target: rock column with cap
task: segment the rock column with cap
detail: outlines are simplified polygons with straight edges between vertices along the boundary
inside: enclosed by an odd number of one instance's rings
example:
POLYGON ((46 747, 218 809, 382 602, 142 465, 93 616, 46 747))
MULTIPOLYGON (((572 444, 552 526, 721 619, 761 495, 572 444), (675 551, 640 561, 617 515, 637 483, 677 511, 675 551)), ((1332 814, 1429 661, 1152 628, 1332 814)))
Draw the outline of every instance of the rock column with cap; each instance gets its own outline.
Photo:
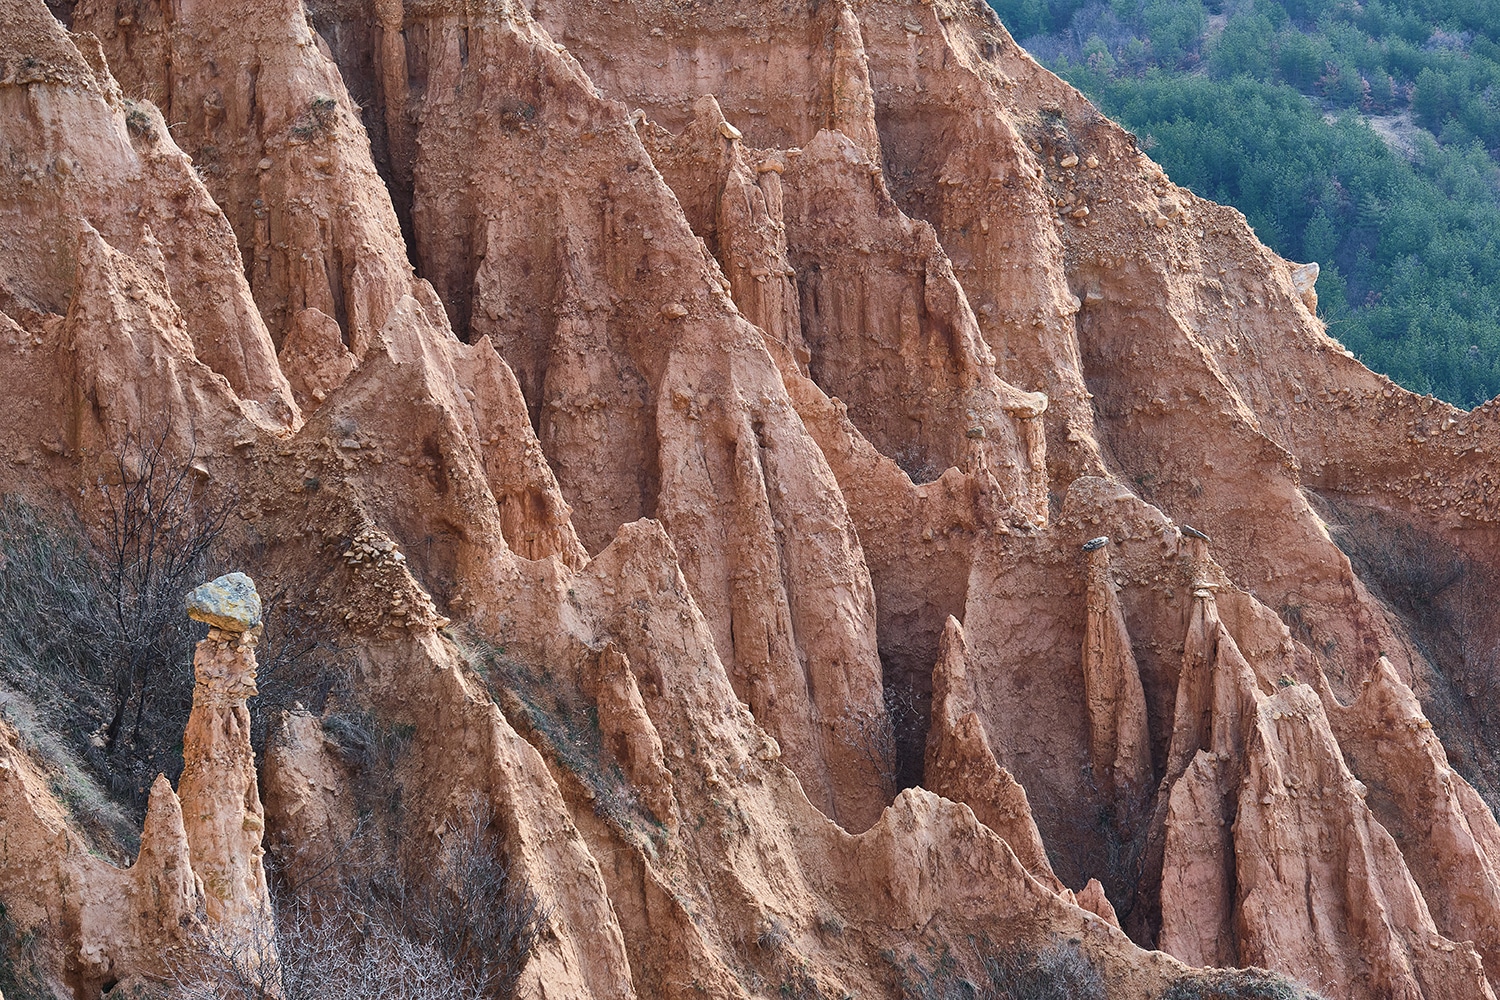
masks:
POLYGON ((203 883, 209 930, 229 943, 238 939, 258 959, 275 961, 269 949, 270 903, 262 860, 264 815, 258 793, 247 699, 257 692, 254 647, 261 631, 261 604, 252 579, 241 573, 231 573, 194 589, 187 598, 189 616, 210 625, 209 635, 197 645, 194 658, 195 684, 191 714, 184 736, 184 768, 178 787, 193 869, 203 883))

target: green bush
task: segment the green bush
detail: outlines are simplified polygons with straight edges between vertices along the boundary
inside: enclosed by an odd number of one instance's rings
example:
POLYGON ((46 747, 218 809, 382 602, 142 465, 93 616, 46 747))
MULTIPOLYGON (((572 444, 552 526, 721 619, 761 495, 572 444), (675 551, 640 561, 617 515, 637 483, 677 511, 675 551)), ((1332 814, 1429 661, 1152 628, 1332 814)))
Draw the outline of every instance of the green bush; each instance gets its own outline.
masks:
POLYGON ((1206 15, 1200 0, 1145 0, 1139 20, 1151 42, 1154 58, 1163 66, 1176 66, 1196 52, 1206 25, 1206 15))
POLYGON ((1236 14, 1230 18, 1209 53, 1208 62, 1210 73, 1217 78, 1224 79, 1239 75, 1248 75, 1255 78, 1265 78, 1274 71, 1275 45, 1275 27, 1268 16, 1258 12, 1249 11, 1236 14))
POLYGON ((298 114, 288 128, 288 133, 293 139, 303 142, 312 141, 332 131, 337 122, 337 102, 333 97, 326 94, 316 94, 310 101, 307 107, 298 114))

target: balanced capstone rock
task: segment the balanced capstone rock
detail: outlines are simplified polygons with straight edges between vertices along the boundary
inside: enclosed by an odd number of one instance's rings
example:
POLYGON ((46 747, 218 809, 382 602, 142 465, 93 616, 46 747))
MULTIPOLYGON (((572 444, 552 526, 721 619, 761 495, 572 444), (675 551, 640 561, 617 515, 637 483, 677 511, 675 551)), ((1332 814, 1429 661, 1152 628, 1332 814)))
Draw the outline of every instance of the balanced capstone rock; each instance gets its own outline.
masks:
POLYGON ((224 631, 240 633, 249 631, 260 625, 262 616, 262 605, 252 579, 241 572, 232 572, 195 588, 187 596, 187 609, 189 617, 224 631))

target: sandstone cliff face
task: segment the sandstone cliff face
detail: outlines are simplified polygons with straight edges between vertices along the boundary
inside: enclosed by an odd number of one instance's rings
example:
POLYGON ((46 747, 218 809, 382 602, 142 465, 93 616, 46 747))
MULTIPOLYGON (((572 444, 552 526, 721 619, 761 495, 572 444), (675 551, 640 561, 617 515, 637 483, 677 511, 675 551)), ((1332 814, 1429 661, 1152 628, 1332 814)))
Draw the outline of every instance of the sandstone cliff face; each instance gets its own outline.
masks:
POLYGON ((388 773, 358 774, 330 748, 332 718, 301 708, 274 719, 259 789, 249 749, 252 644, 220 632, 204 641, 179 793, 157 783, 135 867, 121 871, 89 855, 34 760, 2 733, 0 899, 18 928, 41 928, 47 976, 75 997, 163 974, 170 949, 263 920, 270 898, 260 851, 275 850, 292 885, 365 834, 437 856, 473 802, 491 811, 509 862, 549 914, 521 983, 544 997, 908 996, 926 976, 984 976, 983 952, 1075 948, 1115 997, 1157 998, 1193 966, 1263 965, 1337 997, 1492 997, 1500 955, 1500 830, 1485 797, 1500 787, 1500 754, 1486 737, 1497 564, 1493 405, 1464 414, 1373 376, 1325 334, 1291 265, 1257 244, 1241 216, 1177 190, 1125 135, 1024 54, 986 10, 953 1, 663 7, 626 0, 191 3, 79 0, 61 25, 41 0, 0 0, 0 139, 10 195, 0 209, 0 380, 18 404, 0 410, 0 455, 16 488, 59 515, 126 437, 171 429, 170 452, 235 503, 234 538, 257 578, 285 593, 340 656, 340 702, 411 735, 388 773), (403 806, 360 833, 368 782, 403 806))
MULTIPOLYGON (((142 257, 161 285, 169 286, 198 360, 224 378, 242 401, 263 404, 269 419, 285 424, 295 413, 285 377, 276 363, 270 338, 245 284, 229 221, 194 172, 192 161, 176 146, 158 109, 122 94, 95 39, 81 39, 77 46, 45 10, 20 2, 7 4, 2 28, 7 61, 4 90, 9 197, 3 210, 4 283, 8 314, 69 312, 77 283, 90 275, 90 261, 80 258, 80 234, 91 229, 121 253, 142 257)), ((139 284, 113 307, 128 310, 147 289, 139 284)))

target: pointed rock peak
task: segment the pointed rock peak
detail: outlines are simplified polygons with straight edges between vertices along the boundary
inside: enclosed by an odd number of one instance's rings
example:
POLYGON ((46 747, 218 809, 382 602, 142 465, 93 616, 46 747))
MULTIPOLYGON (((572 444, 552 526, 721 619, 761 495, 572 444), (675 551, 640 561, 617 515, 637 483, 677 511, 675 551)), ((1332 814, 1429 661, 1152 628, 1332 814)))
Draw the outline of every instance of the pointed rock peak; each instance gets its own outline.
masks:
POLYGON ((1085 631, 1082 658, 1090 737, 1090 754, 1095 785, 1115 809, 1115 814, 1127 827, 1140 818, 1154 779, 1145 695, 1129 634, 1110 569, 1110 547, 1094 539, 1084 545, 1087 550, 1085 631))
POLYGON ((23 86, 39 84, 86 84, 92 82, 92 75, 87 63, 70 40, 68 32, 40 0, 34 2, 12 2, 4 4, 0 25, 0 51, 26 54, 24 61, 17 59, 18 68, 12 71, 7 82, 23 86))
POLYGON ((160 850, 161 845, 179 839, 186 846, 186 835, 183 825, 181 803, 165 774, 159 774, 151 786, 142 833, 142 853, 148 850, 148 843, 153 850, 160 850))
POLYGON ((1201 749, 1223 754, 1237 754, 1243 747, 1244 733, 1260 696, 1256 675, 1219 617, 1214 585, 1195 588, 1191 616, 1184 642, 1183 658, 1179 675, 1172 737, 1168 754, 1167 779, 1174 782, 1201 749))
POLYGON ((1232 832, 1236 789, 1226 780, 1226 769, 1213 752, 1199 750, 1179 779, 1171 787, 1166 807, 1160 899, 1162 921, 1158 946, 1191 965, 1220 966, 1236 964, 1234 920, 1234 842, 1232 832))
MULTIPOLYGON (((139 882, 143 877, 158 884, 156 903, 172 917, 194 916, 201 905, 201 888, 194 877, 190 860, 190 850, 181 801, 166 777, 159 774, 151 788, 142 830, 139 853, 131 870, 139 882), (167 883, 171 883, 176 891, 162 892, 167 883)), ((163 929, 172 930, 168 925, 180 922, 173 919, 165 922, 163 929)))
POLYGON ((93 227, 84 223, 77 238, 74 289, 63 326, 70 411, 66 413, 72 447, 109 453, 118 451, 131 435, 159 433, 164 424, 170 433, 167 445, 176 453, 186 453, 212 434, 199 434, 243 412, 240 400, 226 384, 198 361, 182 317, 157 275, 109 245, 93 227))
POLYGON ((162 243, 158 240, 149 226, 143 226, 141 231, 138 250, 135 257, 140 264, 150 270, 157 280, 159 286, 165 289, 169 287, 169 280, 167 272, 165 255, 162 243))
POLYGON ((1431 912, 1439 932, 1452 941, 1473 941, 1491 972, 1500 967, 1500 924, 1492 916, 1500 910, 1500 824, 1478 793, 1450 764, 1447 755, 1415 695, 1386 658, 1380 657, 1354 704, 1345 709, 1326 695, 1322 700, 1350 766, 1370 788, 1368 800, 1379 821, 1396 840, 1431 912))
POLYGON ((947 619, 941 641, 939 659, 933 671, 932 719, 928 734, 923 785, 940 796, 968 805, 978 820, 1008 843, 1024 868, 1034 877, 1058 893, 1068 893, 1051 867, 1024 788, 998 763, 976 708, 976 698, 968 674, 966 645, 962 626, 952 615, 947 619))
POLYGON ((869 64, 859 20, 851 7, 844 5, 840 11, 839 22, 834 32, 834 50, 832 71, 834 96, 830 119, 830 126, 846 135, 868 155, 871 161, 877 164, 881 162, 880 140, 875 120, 875 103, 871 84, 869 64))
POLYGON ((947 799, 967 805, 979 821, 1006 841, 1029 874, 1056 892, 1065 893, 1066 889, 1053 870, 1024 787, 998 763, 979 716, 971 711, 954 721, 944 720, 931 730, 923 778, 924 786, 947 799))
POLYGON ((459 404, 471 419, 490 489, 499 507, 503 537, 513 552, 527 559, 537 560, 556 555, 565 564, 579 570, 589 559, 572 525, 572 508, 562 496, 554 471, 548 463, 529 420, 526 403, 517 378, 486 336, 470 346, 460 369, 465 405, 459 404))
POLYGON ((201 918, 205 908, 204 887, 192 868, 190 847, 180 801, 165 776, 159 775, 151 789, 137 858, 122 880, 130 887, 132 926, 125 930, 128 936, 113 957, 123 969, 161 975, 190 960, 204 928, 201 918))
POLYGON ((732 140, 740 138, 739 130, 728 122, 716 97, 711 94, 706 94, 699 97, 693 104, 694 118, 691 126, 705 131, 718 133, 724 138, 732 140), (734 134, 726 134, 732 130, 734 134))
POLYGON ((963 627, 956 617, 950 615, 946 620, 939 644, 939 657, 932 676, 932 715, 934 720, 941 718, 952 723, 966 713, 975 710, 973 690, 968 678, 966 642, 963 627))
POLYGON ((1421 717, 1423 713, 1418 699, 1408 684, 1402 679, 1389 659, 1382 654, 1364 680, 1356 702, 1356 707, 1372 707, 1387 704, 1397 706, 1397 714, 1421 717))
POLYGON ((722 209, 712 203, 735 195, 723 189, 726 181, 753 184, 755 172, 745 164, 743 131, 727 118, 715 95, 705 94, 692 101, 690 119, 677 135, 656 124, 636 119, 645 113, 638 110, 630 117, 654 165, 673 188, 683 206, 690 226, 714 251, 719 249, 717 232, 722 221, 713 217, 722 209))
POLYGON ((1114 907, 1108 898, 1101 882, 1096 878, 1090 878, 1083 888, 1073 894, 1078 906, 1097 915, 1116 928, 1120 928, 1119 920, 1114 907))
POLYGON ((182 318, 171 297, 164 274, 111 246, 93 226, 86 221, 81 224, 76 244, 76 265, 74 288, 68 311, 71 328, 76 328, 83 317, 110 318, 119 328, 96 331, 106 336, 123 336, 136 341, 137 350, 149 351, 153 341, 161 341, 185 360, 194 358, 192 342, 182 324, 182 318))
POLYGON ((68 36, 81 58, 92 72, 95 84, 110 105, 115 105, 123 101, 123 92, 113 77, 108 67, 106 54, 99 38, 91 33, 74 33, 70 32, 68 36))
MULTIPOLYGON (((1413 775, 1421 774, 1421 780, 1446 785, 1463 785, 1465 798, 1473 793, 1469 785, 1450 768, 1446 751, 1413 688, 1403 679, 1389 659, 1381 655, 1365 679, 1353 704, 1342 706, 1333 695, 1327 681, 1320 676, 1318 694, 1338 734, 1341 745, 1347 745, 1352 760, 1371 767, 1372 783, 1400 788, 1401 796, 1411 795, 1413 775)), ((1488 850, 1496 854, 1496 878, 1500 880, 1500 829, 1490 817, 1482 825, 1496 830, 1488 850)), ((1415 807, 1402 819, 1430 827, 1435 818, 1431 815, 1421 816, 1415 807)), ((1500 931, 1494 938, 1500 944, 1500 931)))
POLYGON ((421 361, 442 366, 447 364, 449 348, 457 346, 459 342, 444 318, 443 308, 431 286, 424 281, 413 284, 413 294, 404 294, 388 314, 378 334, 360 355, 360 364, 368 364, 382 353, 398 364, 421 361))
MULTIPOLYGON (((1351 996, 1493 997, 1472 944, 1444 937, 1398 843, 1374 815, 1366 798, 1374 795, 1349 769, 1317 695, 1308 685, 1293 685, 1261 698, 1253 732, 1242 757, 1246 764, 1234 826, 1239 961, 1333 984, 1351 996)), ((1460 866, 1450 871, 1474 873, 1460 866)))

